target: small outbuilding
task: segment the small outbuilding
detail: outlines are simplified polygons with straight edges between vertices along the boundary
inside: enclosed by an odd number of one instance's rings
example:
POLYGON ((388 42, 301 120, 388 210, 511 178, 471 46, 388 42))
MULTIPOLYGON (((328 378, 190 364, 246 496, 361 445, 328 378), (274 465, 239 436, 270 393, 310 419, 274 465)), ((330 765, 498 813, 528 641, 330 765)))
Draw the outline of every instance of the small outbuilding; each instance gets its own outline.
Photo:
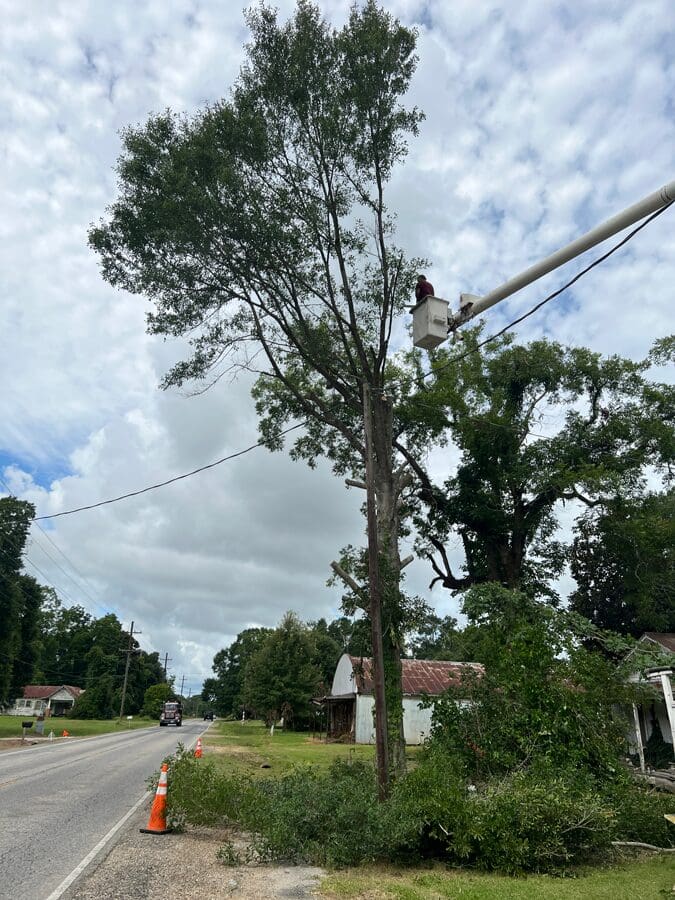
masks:
POLYGON ((52 685, 28 685, 23 688, 23 697, 16 699, 14 707, 9 710, 9 715, 20 716, 33 716, 44 715, 45 717, 66 715, 70 710, 79 696, 83 693, 83 689, 69 685, 56 686, 52 685))
MULTIPOLYGON (((321 699, 327 711, 327 738, 335 740, 347 740, 360 744, 375 743, 374 716, 374 703, 371 659, 343 654, 338 662, 330 695, 321 699)), ((402 659, 402 670, 404 736, 407 744, 421 744, 430 733, 432 709, 420 706, 423 698, 438 696, 450 687, 459 684, 466 675, 467 668, 479 675, 483 673, 483 665, 476 663, 466 663, 438 660, 402 659)))

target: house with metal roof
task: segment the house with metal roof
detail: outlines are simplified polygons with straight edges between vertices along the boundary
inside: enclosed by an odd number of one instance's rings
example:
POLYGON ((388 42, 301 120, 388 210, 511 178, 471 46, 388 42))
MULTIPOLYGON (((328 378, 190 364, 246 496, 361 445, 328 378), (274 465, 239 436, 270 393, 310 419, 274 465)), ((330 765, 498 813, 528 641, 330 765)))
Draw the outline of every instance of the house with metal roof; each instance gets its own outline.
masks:
POLYGON ((44 715, 44 717, 65 715, 73 706, 78 697, 83 693, 83 689, 69 685, 28 685, 23 688, 23 697, 16 699, 14 706, 8 710, 10 715, 19 716, 33 716, 44 715))
MULTIPOLYGON (((329 739, 342 739, 362 744, 375 743, 374 719, 373 715, 374 701, 371 659, 343 654, 338 662, 330 694, 322 699, 327 715, 327 735, 329 739)), ((459 684, 472 673, 480 676, 483 672, 483 666, 477 663, 465 663, 437 660, 402 659, 402 671, 404 736, 407 744, 421 744, 430 733, 432 709, 421 707, 421 701, 426 698, 438 696, 450 687, 459 684)))
MULTIPOLYGON (((656 664, 642 672, 636 672, 629 680, 640 683, 649 683, 654 690, 650 700, 632 706, 634 733, 628 737, 631 748, 639 758, 641 770, 645 771, 645 748, 653 732, 658 727, 664 741, 673 747, 675 732, 675 704, 673 694, 673 682, 675 674, 675 633, 665 633, 647 632, 642 635, 637 645, 643 650, 652 650, 664 660, 666 664, 656 664)), ((672 758, 675 760, 675 749, 672 758)))

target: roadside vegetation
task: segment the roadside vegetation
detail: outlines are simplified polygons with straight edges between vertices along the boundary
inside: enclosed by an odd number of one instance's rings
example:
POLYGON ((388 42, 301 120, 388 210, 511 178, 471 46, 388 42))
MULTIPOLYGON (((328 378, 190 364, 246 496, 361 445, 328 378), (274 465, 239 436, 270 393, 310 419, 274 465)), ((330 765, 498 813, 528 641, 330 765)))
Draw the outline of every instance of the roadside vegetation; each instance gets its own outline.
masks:
MULTIPOLYGON (((260 725, 222 722, 204 760, 182 752, 170 761, 169 811, 173 822, 207 825, 230 824, 251 834, 249 857, 345 867, 377 863, 412 865, 431 862, 514 875, 526 873, 568 874, 582 864, 606 864, 616 841, 638 841, 669 848, 675 841, 664 815, 672 810, 672 798, 636 782, 625 764, 624 725, 615 708, 635 697, 622 669, 608 655, 587 649, 583 641, 602 642, 608 652, 616 650, 616 637, 609 638, 572 612, 560 611, 497 585, 484 585, 467 592, 463 610, 480 633, 491 660, 484 676, 449 690, 434 706, 432 736, 408 763, 408 772, 394 781, 387 800, 379 801, 371 748, 319 742, 306 735, 264 731, 260 725)), ((241 851, 228 844, 220 851, 223 862, 242 862, 241 851)))
MULTIPOLYGON (((54 732, 54 737, 60 737, 64 729, 68 731, 71 737, 82 737, 149 727, 158 723, 148 717, 135 717, 130 721, 125 719, 121 722, 117 719, 77 719, 62 717, 55 717, 44 721, 44 737, 48 736, 50 731, 54 732)), ((21 738, 23 717, 14 716, 0 715, 0 738, 21 738)), ((27 740, 35 737, 35 721, 33 717, 33 726, 26 734, 27 740)))

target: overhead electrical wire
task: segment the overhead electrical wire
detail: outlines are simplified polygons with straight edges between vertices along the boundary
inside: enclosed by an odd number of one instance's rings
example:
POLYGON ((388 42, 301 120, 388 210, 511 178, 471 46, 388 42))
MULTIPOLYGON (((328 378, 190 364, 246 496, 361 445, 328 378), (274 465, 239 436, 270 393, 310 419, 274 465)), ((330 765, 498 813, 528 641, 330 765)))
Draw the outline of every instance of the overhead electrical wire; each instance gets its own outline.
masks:
MULTIPOLYGON (((480 342, 474 347, 447 360, 443 365, 431 370, 411 383, 424 386, 426 379, 441 372, 484 347, 532 315, 549 302, 557 297, 577 282, 586 274, 606 260, 626 244, 644 228, 673 205, 672 201, 648 217, 608 251, 597 258, 562 286, 551 293, 522 315, 513 320, 497 332, 480 342)), ((57 518, 108 505, 161 488, 175 482, 188 478, 252 451, 264 445, 262 440, 255 444, 201 467, 144 488, 101 501, 49 515, 35 517, 35 522, 57 518)), ((305 425, 305 421, 282 431, 279 435, 284 435, 305 425)))
POLYGON ((512 321, 501 329, 468 350, 449 359, 443 365, 431 370, 413 383, 422 384, 430 376, 438 373, 476 352, 502 335, 532 315, 549 302, 557 297, 573 285, 585 275, 610 257, 633 238, 644 228, 673 205, 675 201, 671 201, 644 220, 626 236, 602 255, 597 258, 567 282, 532 307, 525 313, 512 321))
MULTIPOLYGON (((37 535, 30 535, 35 545, 72 583, 93 605, 107 615, 111 611, 97 601, 82 584, 78 583, 42 545, 37 539, 37 535)), ((34 524, 72 568, 84 583, 84 578, 72 561, 41 526, 32 519, 31 525, 34 524)), ((11 490, 6 482, 0 476, 0 482, 11 495, 11 490)), ((67 595, 62 589, 57 588, 53 582, 47 581, 57 592, 61 589, 61 593, 69 599, 67 595)), ((27 556, 27 547, 24 551, 27 560, 36 568, 35 564, 27 556)), ((18 546, 16 540, 13 545, 18 546)))
MULTIPOLYGON (((208 464, 158 483, 150 485, 138 490, 126 493, 110 499, 49 515, 35 517, 35 521, 48 520, 115 503, 122 500, 149 492, 187 478, 220 465, 225 462, 241 456, 264 445, 264 441, 260 441, 255 444, 208 464)), ((305 421, 294 425, 280 432, 279 435, 284 435, 305 425, 305 421)))

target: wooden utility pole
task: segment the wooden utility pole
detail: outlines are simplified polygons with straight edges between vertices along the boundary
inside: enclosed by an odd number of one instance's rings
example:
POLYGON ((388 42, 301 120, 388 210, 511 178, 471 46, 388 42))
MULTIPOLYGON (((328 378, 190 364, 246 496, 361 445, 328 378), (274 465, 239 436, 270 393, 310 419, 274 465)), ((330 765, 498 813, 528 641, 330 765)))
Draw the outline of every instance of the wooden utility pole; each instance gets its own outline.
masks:
POLYGON ((168 657, 168 651, 165 655, 164 663, 163 667, 164 671, 164 675, 165 683, 167 680, 167 670, 168 662, 173 660, 172 659, 168 657))
POLYGON ((367 516, 368 565, 372 652, 372 675, 374 692, 375 712, 376 750, 379 798, 383 800, 387 797, 389 788, 388 743, 388 731, 383 658, 384 659, 381 610, 382 602, 375 488, 374 482, 372 416, 372 406, 369 386, 364 381, 363 388, 363 409, 364 421, 367 516))
POLYGON ((181 698, 183 695, 183 691, 185 679, 185 674, 182 675, 181 684, 180 694, 181 698))
POLYGON ((125 699, 131 655, 133 651, 133 639, 134 633, 141 634, 141 632, 134 632, 134 623, 132 620, 130 628, 128 649, 121 652, 126 654, 126 659, 124 677, 120 709, 119 718, 121 721, 124 711, 125 699))

